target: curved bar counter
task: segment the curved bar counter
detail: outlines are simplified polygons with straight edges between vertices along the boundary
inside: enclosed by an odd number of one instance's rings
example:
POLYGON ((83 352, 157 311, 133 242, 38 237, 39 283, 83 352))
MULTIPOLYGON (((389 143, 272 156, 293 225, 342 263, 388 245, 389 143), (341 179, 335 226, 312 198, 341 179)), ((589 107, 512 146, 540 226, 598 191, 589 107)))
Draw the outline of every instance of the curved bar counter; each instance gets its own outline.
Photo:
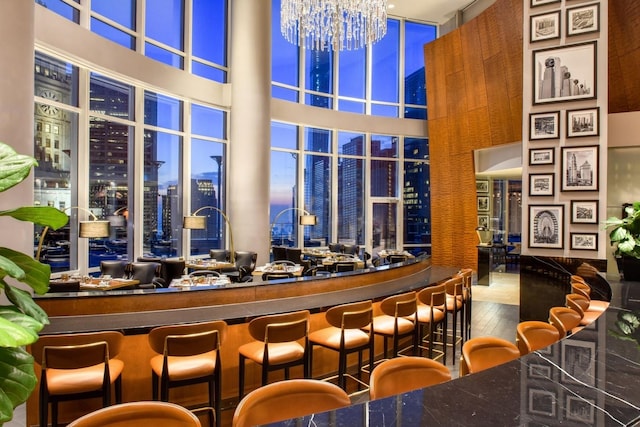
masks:
MULTIPOLYGON (((251 340, 246 323, 256 316, 308 309, 312 312, 310 331, 328 326, 324 318, 324 310, 334 305, 371 299, 377 302, 387 296, 428 286, 445 280, 457 272, 457 268, 432 266, 429 258, 418 258, 401 264, 368 269, 358 272, 334 274, 328 277, 302 278, 268 282, 253 282, 229 285, 222 287, 196 287, 188 290, 172 289, 113 291, 96 291, 47 294, 35 297, 36 302, 49 314, 51 323, 44 328, 41 334, 77 333, 104 330, 119 330, 125 334, 122 352, 117 356, 125 362, 123 377, 123 401, 151 400, 151 377, 149 361, 153 354, 148 343, 147 334, 153 327, 171 324, 224 319, 229 325, 229 332, 221 350, 223 399, 236 399, 238 392, 238 347, 251 340)), ((193 386, 172 391, 171 401, 188 406, 194 406, 206 401, 206 387, 193 386)), ((60 407, 61 421, 69 421, 82 414, 98 408, 99 401, 62 402, 60 407)), ((317 377, 332 373, 337 367, 334 355, 319 349, 314 352, 313 375, 317 377)), ((36 425, 38 417, 37 392, 33 392, 27 404, 27 425, 36 425)), ((250 390, 260 385, 260 369, 249 363, 246 374, 246 389, 250 390)), ((270 374, 270 382, 283 377, 279 371, 270 374)), ((291 376, 302 376, 302 372, 293 371, 291 376)))
POLYGON ((362 403, 329 413, 315 414, 297 423, 292 420, 274 424, 280 426, 307 425, 312 419, 315 426, 400 425, 452 425, 541 426, 564 425, 571 426, 640 425, 640 329, 636 326, 634 335, 620 336, 619 322, 630 323, 634 321, 640 323, 640 283, 610 281, 612 299, 610 307, 595 322, 576 334, 562 340, 543 350, 535 352, 503 365, 442 384, 379 400, 362 403))

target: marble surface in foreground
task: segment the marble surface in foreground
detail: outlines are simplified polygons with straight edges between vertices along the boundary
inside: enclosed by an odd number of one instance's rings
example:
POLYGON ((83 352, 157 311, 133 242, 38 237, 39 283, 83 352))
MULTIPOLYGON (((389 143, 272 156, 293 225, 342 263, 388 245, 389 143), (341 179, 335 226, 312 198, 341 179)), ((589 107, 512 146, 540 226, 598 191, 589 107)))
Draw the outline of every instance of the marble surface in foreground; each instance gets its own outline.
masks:
MULTIPOLYGON (((423 425, 478 426, 631 426, 640 425, 640 345, 630 336, 617 337, 621 332, 618 321, 630 325, 639 318, 633 312, 640 314, 631 296, 635 292, 640 298, 640 283, 612 283, 614 298, 612 305, 596 322, 573 336, 563 340, 542 351, 536 352, 504 365, 443 384, 377 401, 367 402, 336 411, 305 417, 299 425, 294 420, 273 424, 279 426, 309 425, 320 426, 419 426, 423 425)), ((640 340, 640 327, 634 337, 640 340)))

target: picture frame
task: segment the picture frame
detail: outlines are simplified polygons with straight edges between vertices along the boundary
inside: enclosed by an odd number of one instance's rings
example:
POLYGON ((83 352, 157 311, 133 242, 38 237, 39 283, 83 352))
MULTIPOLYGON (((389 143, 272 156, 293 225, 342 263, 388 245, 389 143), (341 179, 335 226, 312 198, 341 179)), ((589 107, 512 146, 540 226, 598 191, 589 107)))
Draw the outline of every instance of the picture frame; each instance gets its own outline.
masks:
POLYGON ((598 191, 599 159, 599 146, 593 145, 591 146, 565 147, 561 147, 561 171, 562 175, 561 184, 561 191, 598 191))
POLYGON ((529 149, 529 166, 540 165, 553 165, 555 162, 554 158, 555 156, 555 147, 549 147, 545 148, 541 148, 529 149))
POLYGON ((480 212, 487 212, 490 210, 489 207, 489 196, 477 196, 477 211, 480 212))
POLYGON ((560 31, 561 21, 560 10, 557 11, 530 16, 530 43, 546 40, 556 39, 560 38, 560 31))
POLYGON ((566 110, 566 134, 567 138, 583 137, 590 136, 599 136, 599 107, 588 108, 573 110, 566 110))
POLYGON ((570 250, 583 250, 598 251, 598 233, 593 233, 571 232, 570 235, 570 250))
POLYGON ((598 200, 572 200, 570 205, 571 211, 571 218, 570 220, 571 224, 598 224, 598 200))
POLYGON ((476 192, 481 193, 485 193, 489 191, 489 181, 487 180, 476 180, 476 192))
POLYGON ((533 84, 533 94, 532 99, 534 105, 577 100, 595 99, 597 95, 596 74, 597 46, 595 41, 536 50, 532 52, 533 68, 534 73, 533 84))
POLYGON ((564 222, 564 205, 529 205, 529 247, 536 248, 563 249, 564 222))
POLYGON ((583 341, 574 339, 572 340, 562 341, 562 354, 561 359, 562 373, 561 380, 565 383, 572 383, 585 384, 589 386, 595 386, 596 381, 595 358, 596 358, 595 343, 588 341, 583 341))
POLYGON ((582 397, 566 394, 565 411, 565 416, 567 420, 576 421, 592 425, 594 421, 594 409, 596 406, 595 400, 582 397))
POLYGON ((529 129, 529 139, 533 141, 538 140, 555 139, 559 138, 560 134, 559 130, 560 128, 560 111, 550 111, 552 112, 532 113, 530 114, 529 129))
POLYGON ((478 215, 478 228, 489 229, 489 215, 478 215))
POLYGON ((555 173, 538 173, 536 174, 529 174, 529 196, 533 197, 536 196, 554 196, 554 183, 555 173))
POLYGON ((558 3, 562 0, 531 0, 530 5, 531 8, 548 4, 557 3, 558 3))
POLYGON ((600 31, 600 3, 591 3, 593 4, 582 5, 566 9, 566 33, 567 37, 583 34, 586 34, 600 31))
POLYGON ((549 417, 556 417, 556 407, 558 406, 556 402, 557 397, 555 393, 551 391, 542 389, 530 388, 528 390, 528 413, 532 414, 548 416, 549 417))
POLYGON ((529 363, 527 373, 528 371, 528 378, 545 379, 551 379, 552 373, 551 366, 547 364, 535 363, 529 363))

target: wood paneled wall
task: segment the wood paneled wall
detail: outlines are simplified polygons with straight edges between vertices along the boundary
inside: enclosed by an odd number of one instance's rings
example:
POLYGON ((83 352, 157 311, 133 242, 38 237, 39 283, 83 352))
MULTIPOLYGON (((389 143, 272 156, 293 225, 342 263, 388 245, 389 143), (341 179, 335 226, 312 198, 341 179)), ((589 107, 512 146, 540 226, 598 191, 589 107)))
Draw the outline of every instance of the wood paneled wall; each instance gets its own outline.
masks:
POLYGON ((637 71, 640 67, 640 2, 636 0, 609 0, 609 51, 608 55, 609 83, 609 114, 634 111, 640 111, 640 79, 638 79, 637 71))
POLYGON ((477 224, 475 174, 473 150, 522 141, 522 62, 523 42, 522 38, 523 8, 522 0, 498 0, 493 5, 476 18, 454 31, 425 46, 428 117, 431 175, 432 261, 437 265, 477 268, 477 239, 475 229, 477 224))

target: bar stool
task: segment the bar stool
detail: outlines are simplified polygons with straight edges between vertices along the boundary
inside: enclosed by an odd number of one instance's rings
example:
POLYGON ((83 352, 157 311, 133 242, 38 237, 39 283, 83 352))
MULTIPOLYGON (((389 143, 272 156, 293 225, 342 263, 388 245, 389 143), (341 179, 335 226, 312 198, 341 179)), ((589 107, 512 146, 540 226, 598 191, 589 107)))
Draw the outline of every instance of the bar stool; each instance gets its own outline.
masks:
POLYGON ((150 360, 152 375, 152 398, 158 401, 158 389, 160 389, 160 400, 169 402, 169 388, 204 383, 208 383, 208 405, 215 410, 217 423, 221 418, 221 360, 219 352, 221 346, 227 335, 227 325, 225 321, 219 320, 208 322, 163 326, 152 329, 148 336, 148 341, 152 350, 158 354, 150 360))
POLYGON ((249 427, 257 425, 263 425, 316 413, 330 411, 351 405, 350 398, 343 389, 331 383, 319 380, 309 379, 294 379, 281 381, 266 385, 254 390, 241 400, 235 410, 232 423, 232 427, 249 427))
POLYGON ((460 344, 461 350, 465 341, 463 332, 464 326, 464 277, 456 274, 455 276, 447 280, 444 284, 447 296, 447 314, 452 318, 451 339, 450 344, 452 348, 452 362, 455 366, 456 356, 456 345, 460 344), (460 326, 458 335, 458 321, 460 326))
POLYGON ((463 315, 464 323, 463 338, 465 341, 471 338, 471 329, 472 299, 472 282, 473 270, 470 268, 466 268, 460 270, 458 274, 463 277, 463 315))
POLYGON ((602 311, 606 310, 609 306, 609 302, 600 300, 591 300, 591 287, 587 284, 583 282, 575 281, 571 281, 571 293, 574 293, 582 295, 589 300, 589 304, 588 309, 602 311))
POLYGON ((338 352, 339 361, 338 366, 338 384, 342 389, 346 389, 346 378, 349 377, 366 386, 361 380, 361 371, 363 364, 362 352, 367 349, 369 353, 369 364, 374 360, 374 336, 370 329, 373 317, 372 300, 350 303, 332 307, 325 312, 325 317, 330 326, 311 333, 308 338, 311 346, 310 365, 312 369, 313 347, 317 345, 338 352), (347 373, 347 355, 358 351, 358 368, 357 379, 347 373), (364 328, 369 328, 365 333, 364 328))
POLYGON ((580 322, 582 318, 579 313, 572 309, 567 307, 552 307, 549 311, 549 323, 555 327, 558 331, 560 340, 565 337, 582 329, 580 322))
POLYGON ((546 322, 538 321, 524 321, 517 324, 516 335, 516 344, 520 351, 521 355, 525 355, 529 353, 549 346, 556 342, 560 339, 559 331, 552 325, 546 322))
POLYGON ((580 326, 585 326, 590 324, 598 318, 604 311, 598 310, 589 310, 589 299, 579 294, 576 293, 566 294, 566 303, 567 307, 572 308, 582 316, 580 322, 580 326))
POLYGON ((41 336, 32 346, 32 352, 35 362, 42 367, 39 394, 39 417, 40 427, 48 427, 48 407, 50 402, 52 407, 51 418, 53 427, 58 426, 58 403, 62 401, 101 397, 103 407, 111 405, 111 386, 114 385, 116 402, 122 402, 122 386, 121 375, 124 368, 124 362, 116 358, 121 349, 123 335, 115 330, 91 333, 51 335, 41 336))
POLYGON ((262 366, 262 386, 266 385, 268 380, 268 371, 280 369, 285 369, 285 378, 289 380, 289 367, 302 364, 305 378, 309 378, 310 374, 308 333, 310 313, 307 309, 295 312, 263 316, 251 320, 248 327, 250 334, 255 341, 239 346, 239 396, 241 400, 244 395, 245 371, 245 361, 248 359, 262 366), (299 341, 304 341, 301 345, 299 341))
POLYGON ((433 360, 421 357, 414 357, 410 356, 391 359, 381 362, 372 372, 370 379, 370 400, 379 399, 445 382, 451 380, 451 374, 448 368, 440 363, 433 360))
POLYGON ((482 371, 516 359, 520 357, 520 351, 513 343, 497 337, 475 337, 465 342, 462 348, 462 355, 460 361, 460 377, 482 371))
MULTIPOLYGON (((444 285, 438 285, 424 288, 417 293, 418 304, 417 307, 417 314, 420 344, 428 342, 428 357, 433 360, 433 348, 435 343, 434 336, 434 332, 439 325, 441 332, 441 337, 442 351, 440 352, 443 358, 443 365, 446 360, 446 340, 447 336, 446 327, 447 314, 446 291, 444 285), (428 335, 424 335, 423 328, 428 326, 428 335)), ((437 355, 436 359, 441 357, 437 355)))
POLYGON ((68 424, 68 427, 138 427, 143 424, 156 425, 164 427, 201 427, 201 423, 195 415, 184 407, 172 403, 164 402, 128 402, 101 409, 88 414, 68 424))
POLYGON ((383 359, 388 359, 388 341, 392 339, 393 345, 393 353, 391 357, 395 357, 400 355, 399 342, 400 338, 411 336, 413 353, 415 355, 418 345, 417 332, 418 328, 416 292, 413 291, 391 296, 386 298, 381 302, 380 307, 382 314, 378 315, 373 318, 372 326, 364 328, 367 330, 372 330, 375 335, 382 335, 384 344, 383 359))

